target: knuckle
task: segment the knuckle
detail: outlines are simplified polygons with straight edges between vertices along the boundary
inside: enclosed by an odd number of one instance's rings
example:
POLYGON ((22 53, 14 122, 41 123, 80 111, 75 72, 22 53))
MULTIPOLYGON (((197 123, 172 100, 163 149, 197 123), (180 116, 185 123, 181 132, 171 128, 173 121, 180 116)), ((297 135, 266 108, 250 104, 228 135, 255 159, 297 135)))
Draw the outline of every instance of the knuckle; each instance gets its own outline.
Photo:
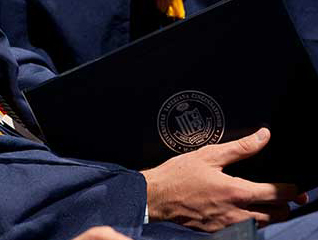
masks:
POLYGON ((241 139, 237 141, 238 146, 240 150, 243 154, 249 154, 253 149, 253 147, 251 143, 245 139, 241 139))
POLYGON ((210 154, 210 153, 215 151, 215 149, 213 145, 207 145, 205 146, 204 146, 194 151, 190 152, 191 153, 196 154, 201 156, 205 156, 210 154))
POLYGON ((225 223, 223 224, 227 226, 234 223, 237 221, 237 216, 231 212, 227 212, 229 213, 225 214, 223 222, 225 223))
POLYGON ((215 163, 218 162, 217 159, 221 158, 217 156, 222 156, 223 152, 223 149, 218 146, 214 145, 207 145, 186 154, 191 154, 191 157, 193 157, 200 160, 211 163, 215 163))
POLYGON ((233 202, 239 205, 243 205, 243 206, 252 202, 253 202, 254 198, 255 198, 254 195, 253 191, 250 189, 239 186, 236 186, 231 189, 230 193, 232 197, 233 202))

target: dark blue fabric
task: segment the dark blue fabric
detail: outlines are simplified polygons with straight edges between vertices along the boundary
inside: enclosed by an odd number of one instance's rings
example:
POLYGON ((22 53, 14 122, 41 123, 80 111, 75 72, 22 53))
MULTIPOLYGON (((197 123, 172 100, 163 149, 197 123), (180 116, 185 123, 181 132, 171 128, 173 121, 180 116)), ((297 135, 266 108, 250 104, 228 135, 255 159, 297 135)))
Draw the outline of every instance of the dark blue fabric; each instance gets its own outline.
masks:
POLYGON ((17 239, 29 240, 42 239, 70 239, 93 226, 100 225, 110 225, 119 231, 136 239, 140 238, 144 216, 146 201, 146 184, 142 175, 112 164, 95 164, 91 162, 86 163, 74 160, 60 158, 51 153, 47 147, 22 138, 7 136, 0 136, 0 143, 0 239, 12 240, 17 239))
POLYGON ((292 20, 300 36, 303 40, 305 47, 307 48, 313 62, 318 72, 318 1, 314 0, 285 0, 286 4, 288 10, 292 20))
POLYGON ((211 5, 220 1, 221 0, 184 0, 184 5, 187 16, 189 16, 197 13, 201 10, 211 5))
POLYGON ((318 240, 318 212, 315 212, 292 220, 286 222, 274 224, 259 231, 259 240, 318 240))
POLYGON ((35 132, 37 132, 36 124, 21 91, 25 88, 34 86, 56 75, 46 66, 43 58, 39 55, 28 50, 14 47, 11 47, 6 35, 2 32, 0 27, 0 93, 7 101, 28 127, 35 132))
POLYGON ((0 1, 0 30, 5 31, 0 33, 0 47, 1 51, 0 66, 0 94, 7 98, 12 107, 33 132, 37 132, 34 120, 19 90, 34 86, 50 78, 56 74, 63 72, 102 55, 128 42, 130 38, 129 32, 130 6, 130 0, 88 0, 84 1, 70 0, 33 0, 29 1, 21 0, 0 1))
POLYGON ((210 234, 202 232, 194 231, 190 229, 173 223, 167 222, 156 222, 158 223, 153 223, 147 224, 143 226, 142 240, 156 240, 160 239, 169 240, 202 240, 207 238, 211 235, 210 234))
MULTIPOLYGON (((163 239, 199 239, 206 234, 196 232, 171 223, 154 223, 142 226, 146 197, 146 186, 142 175, 116 165, 72 159, 63 159, 53 154, 47 147, 16 136, 0 136, 0 239, 12 240, 17 239, 60 239, 69 239, 95 225, 110 225, 122 232, 136 239, 154 240, 163 239)), ((22 89, 35 86, 62 72, 100 56, 130 41, 131 35, 130 22, 131 12, 129 0, 0 0, 0 92, 17 112, 28 126, 35 131, 35 125, 21 93, 22 89)), ((318 2, 314 0, 284 0, 294 23, 317 69, 318 69, 318 2)), ((287 239, 317 239, 318 213, 315 212, 309 215, 265 228, 259 232, 266 239, 280 240, 287 239)), ((185 0, 186 12, 191 15, 218 0, 185 0)), ((9 135, 13 134, 6 130, 9 135)))
POLYGON ((93 59, 128 42, 129 36, 130 0, 85 0, 81 1, 71 0, 8 0, 6 1, 0 1, 0 27, 7 35, 12 46, 30 50, 42 56, 46 63, 52 68, 56 67, 59 72, 61 72, 93 59))

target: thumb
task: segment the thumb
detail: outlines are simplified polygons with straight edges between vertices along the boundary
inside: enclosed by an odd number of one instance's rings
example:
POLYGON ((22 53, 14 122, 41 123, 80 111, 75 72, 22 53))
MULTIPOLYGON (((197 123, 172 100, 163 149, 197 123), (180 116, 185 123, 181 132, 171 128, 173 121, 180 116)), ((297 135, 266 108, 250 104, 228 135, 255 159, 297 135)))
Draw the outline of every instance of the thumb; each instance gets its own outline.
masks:
POLYGON ((235 141, 230 142, 218 145, 223 148, 221 152, 222 156, 219 158, 220 160, 218 164, 221 168, 240 160, 245 159, 254 155, 264 148, 268 142, 270 138, 270 131, 266 128, 262 128, 253 134, 235 141))

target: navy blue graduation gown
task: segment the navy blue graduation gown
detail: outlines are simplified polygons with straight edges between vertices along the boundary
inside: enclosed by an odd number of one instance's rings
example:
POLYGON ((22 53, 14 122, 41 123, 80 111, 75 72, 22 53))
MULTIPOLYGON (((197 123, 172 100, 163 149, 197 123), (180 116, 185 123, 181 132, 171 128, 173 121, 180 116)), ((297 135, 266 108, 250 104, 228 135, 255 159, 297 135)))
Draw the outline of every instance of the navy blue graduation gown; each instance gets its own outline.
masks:
POLYGON ((24 139, 7 136, 0 136, 0 143, 0 239, 12 240, 17 239, 31 240, 42 239, 71 239, 93 226, 104 225, 109 225, 123 233, 138 239, 141 233, 146 203, 146 184, 142 175, 125 169, 115 165, 106 164, 100 165, 90 162, 86 163, 68 159, 63 159, 54 155, 44 146, 24 139))
MULTIPOLYGON (((0 136, 0 239, 12 240, 17 239, 70 239, 93 226, 100 225, 109 225, 121 232, 136 239, 199 239, 206 234, 193 231, 171 223, 161 223, 142 225, 146 203, 146 184, 142 175, 113 164, 62 158, 52 153, 48 147, 22 138, 1 127, 0 131, 6 132, 8 136, 0 136)), ((135 36, 154 30, 158 25, 144 21, 145 26, 139 28, 131 22, 132 17, 138 23, 140 20, 131 10, 131 2, 127 0, 88 0, 84 2, 75 0, 0 0, 0 95, 4 96, 18 113, 30 129, 37 131, 27 106, 21 95, 21 90, 41 83, 59 73, 95 58, 130 41, 132 37, 134 28, 141 32, 135 36)), ((317 44, 318 32, 318 3, 314 0, 286 0, 286 4, 298 31, 311 55, 314 64, 318 67, 318 48, 317 44)), ((295 226, 310 239, 317 239, 317 213, 266 228, 259 232, 266 239, 294 239, 296 233, 290 234, 285 230, 295 226)), ((185 0, 186 11, 191 14, 218 0, 185 0)))

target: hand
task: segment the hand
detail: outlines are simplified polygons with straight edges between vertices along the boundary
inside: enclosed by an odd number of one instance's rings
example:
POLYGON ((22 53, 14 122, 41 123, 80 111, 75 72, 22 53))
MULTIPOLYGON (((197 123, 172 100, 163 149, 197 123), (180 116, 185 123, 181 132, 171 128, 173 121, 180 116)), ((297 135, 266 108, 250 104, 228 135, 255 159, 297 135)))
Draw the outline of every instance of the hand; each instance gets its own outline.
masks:
POLYGON ((175 222, 182 225, 210 232, 219 230, 231 224, 239 222, 249 218, 255 218, 261 226, 274 222, 281 221, 287 218, 289 213, 288 201, 295 201, 301 205, 307 201, 307 194, 298 195, 297 187, 292 184, 280 184, 258 183, 252 182, 239 178, 230 176, 222 172, 223 168, 230 164, 249 157, 260 151, 268 142, 270 138, 270 133, 268 129, 263 128, 254 134, 236 141, 217 145, 211 145, 203 147, 199 150, 184 154, 171 159, 157 167, 143 172, 147 182, 148 200, 148 208, 150 221, 163 220, 167 220, 175 222))
POLYGON ((129 238, 122 234, 117 232, 110 227, 106 226, 101 226, 97 227, 94 227, 85 232, 74 239, 72 240, 133 240, 129 238))

